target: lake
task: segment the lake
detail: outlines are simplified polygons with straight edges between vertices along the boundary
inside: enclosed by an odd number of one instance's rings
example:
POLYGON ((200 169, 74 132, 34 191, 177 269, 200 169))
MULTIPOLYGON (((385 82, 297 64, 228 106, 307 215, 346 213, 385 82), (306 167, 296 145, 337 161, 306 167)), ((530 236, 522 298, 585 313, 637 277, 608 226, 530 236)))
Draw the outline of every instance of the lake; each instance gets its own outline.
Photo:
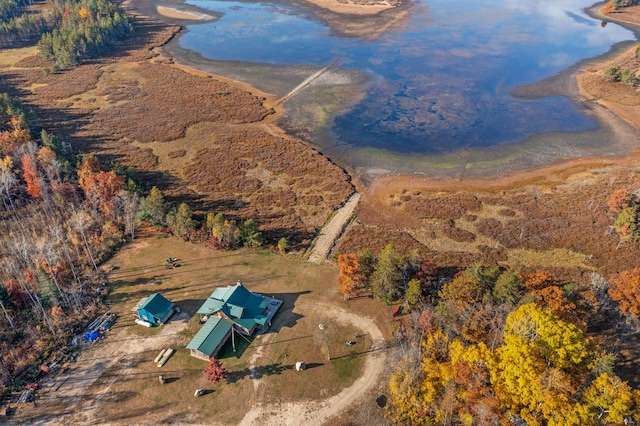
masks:
MULTIPOLYGON (((290 133, 309 140, 323 152, 347 167, 372 171, 389 170, 431 174, 503 172, 579 156, 617 154, 634 144, 613 140, 589 110, 567 89, 545 96, 515 97, 512 90, 557 76, 587 58, 594 58, 609 52, 617 43, 635 41, 635 33, 621 26, 591 18, 583 9, 591 5, 579 0, 423 0, 402 7, 409 12, 386 30, 346 34, 324 14, 313 14, 313 9, 277 2, 187 1, 191 5, 222 15, 215 22, 188 24, 188 31, 179 38, 177 48, 186 56, 195 52, 207 69, 247 82, 267 92, 283 96, 324 67, 329 67, 284 102, 286 113, 280 125, 290 133)), ((366 17, 359 17, 363 28, 367 27, 366 17)), ((369 29, 381 21, 372 20, 369 29)))

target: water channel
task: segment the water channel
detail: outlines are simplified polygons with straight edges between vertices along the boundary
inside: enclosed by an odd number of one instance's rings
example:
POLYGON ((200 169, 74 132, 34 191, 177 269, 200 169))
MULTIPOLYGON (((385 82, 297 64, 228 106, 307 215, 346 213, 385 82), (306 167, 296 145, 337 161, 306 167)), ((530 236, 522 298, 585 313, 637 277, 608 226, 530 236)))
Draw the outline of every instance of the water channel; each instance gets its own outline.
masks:
POLYGON ((308 140, 340 164, 371 173, 388 170, 436 175, 500 173, 586 155, 616 155, 635 148, 636 141, 619 141, 577 96, 571 73, 586 59, 602 56, 613 48, 636 40, 634 32, 614 23, 605 24, 585 13, 585 0, 419 0, 371 17, 361 16, 345 17, 290 2, 267 2, 188 0, 188 4, 220 17, 212 22, 191 24, 172 47, 175 55, 210 71, 246 82, 264 91, 283 96, 316 72, 318 76, 284 103, 286 112, 280 125, 293 134, 308 140))

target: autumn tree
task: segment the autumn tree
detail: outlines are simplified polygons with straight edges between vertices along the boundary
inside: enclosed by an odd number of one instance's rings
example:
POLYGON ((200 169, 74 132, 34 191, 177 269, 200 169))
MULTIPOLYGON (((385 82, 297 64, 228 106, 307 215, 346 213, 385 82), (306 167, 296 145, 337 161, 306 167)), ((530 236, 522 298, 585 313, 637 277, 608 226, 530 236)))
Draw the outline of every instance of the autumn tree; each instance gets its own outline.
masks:
POLYGON ((214 358, 210 358, 210 360, 207 366, 204 371, 205 376, 208 381, 215 383, 226 376, 226 370, 218 359, 214 358))
POLYGON ((42 184, 40 176, 37 168, 37 164, 35 160, 29 153, 25 153, 21 158, 22 163, 23 175, 25 181, 27 185, 27 190, 28 194, 35 198, 41 197, 42 184))
POLYGON ((116 174, 113 170, 109 171, 104 171, 98 161, 94 156, 88 156, 84 158, 78 171, 78 183, 83 190, 87 199, 89 200, 93 208, 95 217, 98 208, 108 216, 113 215, 115 199, 121 190, 125 182, 125 177, 116 174))
POLYGON ((553 275, 549 271, 543 270, 536 270, 536 271, 529 273, 524 272, 519 275, 519 280, 525 289, 530 292, 534 290, 538 290, 542 289, 551 285, 556 285, 556 281, 553 275))
POLYGON ((339 287, 339 292, 345 296, 345 300, 356 296, 361 279, 360 274, 360 266, 358 262, 358 256, 354 254, 338 254, 337 263, 339 268, 340 274, 337 280, 337 284, 339 287))
POLYGON ((603 373, 594 380, 585 391, 579 409, 582 419, 582 424, 628 424, 627 420, 631 418, 631 414, 640 414, 640 391, 634 390, 617 376, 603 373))
POLYGON ((610 283, 609 294, 612 299, 618 302, 620 311, 623 315, 637 319, 640 319, 640 268, 636 268, 615 274, 610 277, 610 283))
POLYGON ((607 202, 608 208, 609 206, 609 211, 617 215, 621 211, 629 206, 632 198, 628 191, 621 189, 617 189, 619 190, 614 191, 607 202))

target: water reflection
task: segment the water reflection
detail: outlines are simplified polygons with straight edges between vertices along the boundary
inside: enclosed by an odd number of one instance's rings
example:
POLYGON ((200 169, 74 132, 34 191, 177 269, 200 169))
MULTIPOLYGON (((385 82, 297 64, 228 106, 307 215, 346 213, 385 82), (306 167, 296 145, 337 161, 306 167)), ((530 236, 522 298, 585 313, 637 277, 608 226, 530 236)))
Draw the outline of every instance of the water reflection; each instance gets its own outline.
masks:
MULTIPOLYGON (((604 54, 616 43, 634 39, 633 33, 617 25, 603 25, 583 12, 584 0, 547 0, 528 2, 517 0, 432 0, 414 3, 404 23, 375 39, 342 36, 327 25, 330 20, 282 3, 259 2, 191 1, 196 6, 225 13, 216 23, 191 26, 180 42, 183 48, 194 50, 216 62, 237 61, 284 66, 306 65, 323 66, 340 57, 342 68, 359 70, 370 77, 364 96, 345 96, 344 102, 355 101, 347 112, 343 106, 333 109, 340 112, 329 124, 304 106, 339 94, 344 84, 339 72, 311 85, 286 104, 288 112, 283 126, 293 133, 309 137, 324 150, 343 157, 352 165, 391 164, 384 156, 437 155, 511 145, 545 134, 570 135, 597 129, 598 124, 583 108, 562 95, 533 99, 520 99, 510 95, 510 89, 552 76, 583 59, 604 54)), ((259 82, 264 76, 245 74, 245 80, 259 82)), ((302 80, 289 82, 292 90, 302 80)), ((374 19, 384 19, 384 13, 374 19)))

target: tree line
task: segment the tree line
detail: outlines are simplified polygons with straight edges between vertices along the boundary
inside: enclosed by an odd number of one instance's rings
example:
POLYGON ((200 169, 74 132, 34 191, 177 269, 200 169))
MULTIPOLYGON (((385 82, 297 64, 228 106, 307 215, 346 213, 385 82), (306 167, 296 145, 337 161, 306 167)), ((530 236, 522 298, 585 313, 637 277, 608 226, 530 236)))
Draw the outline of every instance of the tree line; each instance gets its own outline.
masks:
POLYGON ((81 63, 83 59, 100 55, 111 49, 117 41, 133 32, 133 22, 122 10, 109 0, 94 0, 62 1, 56 0, 52 17, 49 26, 51 30, 44 33, 39 41, 38 46, 41 55, 46 59, 55 61, 56 65, 63 68, 70 67, 81 63))
POLYGON ((32 2, 25 0, 0 0, 0 47, 4 46, 8 46, 18 41, 26 41, 39 36, 46 27, 46 23, 42 16, 25 12, 24 7, 32 2))
POLYGON ((25 7, 30 0, 0 0, 0 47, 39 38, 38 48, 42 57, 55 63, 54 69, 71 67, 79 64, 87 58, 96 57, 108 51, 121 39, 131 34, 134 30, 132 19, 119 7, 109 0, 54 0, 52 14, 38 13, 32 10, 26 12, 25 7))
POLYGON ((395 424, 417 425, 478 424, 503 424, 511 422, 535 425, 618 424, 640 420, 640 394, 615 374, 616 352, 604 350, 588 332, 610 321, 617 322, 622 330, 640 330, 640 268, 621 272, 606 279, 595 272, 586 283, 559 282, 550 271, 540 270, 517 271, 495 266, 474 265, 453 274, 413 255, 400 256, 393 246, 386 246, 376 257, 366 250, 357 254, 340 254, 337 260, 341 271, 337 283, 347 298, 370 295, 386 303, 402 303, 412 310, 399 321, 395 337, 399 347, 391 364, 396 365, 389 384, 388 417, 395 424))

